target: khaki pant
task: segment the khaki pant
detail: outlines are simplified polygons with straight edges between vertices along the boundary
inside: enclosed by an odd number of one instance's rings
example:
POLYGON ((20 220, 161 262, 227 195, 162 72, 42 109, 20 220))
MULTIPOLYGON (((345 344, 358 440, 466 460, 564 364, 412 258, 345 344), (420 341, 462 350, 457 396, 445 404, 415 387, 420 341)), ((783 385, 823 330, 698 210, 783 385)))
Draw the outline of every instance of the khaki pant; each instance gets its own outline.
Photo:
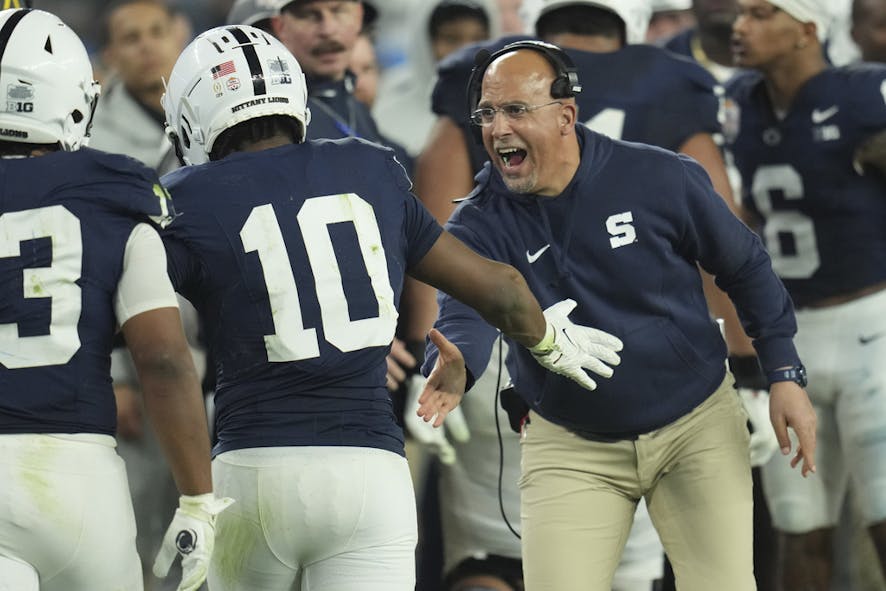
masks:
POLYGON ((645 496, 651 516, 673 567, 680 591, 753 591, 756 587, 753 573, 752 540, 752 482, 749 461, 749 436, 744 412, 729 375, 715 393, 690 413, 662 429, 640 436, 637 440, 608 443, 589 441, 532 413, 522 441, 521 513, 524 580, 527 591, 609 591, 638 499, 645 496))

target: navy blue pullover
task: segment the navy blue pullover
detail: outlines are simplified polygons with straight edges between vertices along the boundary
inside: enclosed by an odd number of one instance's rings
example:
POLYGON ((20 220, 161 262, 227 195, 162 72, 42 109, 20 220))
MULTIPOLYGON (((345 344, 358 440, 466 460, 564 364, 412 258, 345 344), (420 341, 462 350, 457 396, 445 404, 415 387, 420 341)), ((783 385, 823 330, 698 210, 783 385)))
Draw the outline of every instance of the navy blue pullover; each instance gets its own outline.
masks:
MULTIPOLYGON (((543 308, 570 297, 579 303, 570 320, 609 332, 624 340, 622 362, 611 379, 598 378, 598 388, 592 392, 539 366, 526 349, 511 342, 510 374, 520 395, 542 417, 576 431, 615 437, 628 437, 658 429, 683 416, 710 396, 724 379, 726 348, 717 325, 708 312, 697 264, 715 276, 718 286, 730 295, 767 371, 800 363, 792 339, 797 329, 792 304, 758 237, 732 214, 721 197, 716 194, 704 170, 692 159, 656 147, 608 139, 578 125, 581 162, 574 178, 559 197, 512 194, 488 162, 476 178, 478 186, 450 218, 447 229, 482 255, 514 265, 523 275, 543 308)), ((469 383, 485 369, 497 332, 467 306, 442 294, 437 328, 462 350, 470 374, 469 383)), ((424 369, 426 376, 437 357, 436 348, 429 346, 424 369)))

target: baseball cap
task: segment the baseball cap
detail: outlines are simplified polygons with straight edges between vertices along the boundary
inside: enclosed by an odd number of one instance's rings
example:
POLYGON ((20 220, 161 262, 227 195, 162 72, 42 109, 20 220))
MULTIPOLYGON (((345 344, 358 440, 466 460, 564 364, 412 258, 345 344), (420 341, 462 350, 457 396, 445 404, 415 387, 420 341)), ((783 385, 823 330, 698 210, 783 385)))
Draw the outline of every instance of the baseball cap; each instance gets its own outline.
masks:
POLYGON ((263 20, 268 19, 276 15, 278 11, 275 5, 278 0, 236 0, 232 6, 227 16, 227 24, 234 24, 253 25, 263 20))
MULTIPOLYGON (((319 1, 324 1, 322 0, 270 0, 274 6, 277 13, 293 5, 301 3, 305 3, 319 1)), ((344 0, 349 1, 359 2, 361 0, 344 0)))

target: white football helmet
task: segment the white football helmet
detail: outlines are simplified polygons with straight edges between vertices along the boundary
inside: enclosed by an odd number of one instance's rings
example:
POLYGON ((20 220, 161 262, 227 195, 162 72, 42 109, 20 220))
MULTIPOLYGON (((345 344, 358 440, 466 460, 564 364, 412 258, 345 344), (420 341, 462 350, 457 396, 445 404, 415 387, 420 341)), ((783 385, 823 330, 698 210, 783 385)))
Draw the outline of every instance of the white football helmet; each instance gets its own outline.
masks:
POLYGON ((692 0, 652 0, 651 5, 653 13, 671 11, 679 11, 692 9, 692 0))
POLYGON ((255 118, 273 115, 290 116, 299 121, 305 131, 311 117, 307 105, 307 87, 301 67, 286 47, 274 37, 257 28, 244 25, 232 25, 211 29, 201 34, 185 48, 175 64, 161 102, 165 112, 168 135, 177 145, 186 164, 206 163, 214 144, 221 133, 239 123, 255 118))
POLYGON ((537 23, 540 17, 555 9, 578 5, 592 6, 608 10, 616 14, 625 23, 627 43, 632 44, 644 43, 652 11, 651 0, 522 0, 520 11, 525 27, 530 31, 535 32, 537 23))
POLYGON ((53 144, 58 142, 63 150, 72 151, 85 144, 89 131, 96 102, 100 93, 100 87, 93 77, 92 65, 84 46, 79 37, 56 16, 44 11, 28 9, 0 10, 0 92, 7 94, 0 106, 0 141, 42 144, 53 144))

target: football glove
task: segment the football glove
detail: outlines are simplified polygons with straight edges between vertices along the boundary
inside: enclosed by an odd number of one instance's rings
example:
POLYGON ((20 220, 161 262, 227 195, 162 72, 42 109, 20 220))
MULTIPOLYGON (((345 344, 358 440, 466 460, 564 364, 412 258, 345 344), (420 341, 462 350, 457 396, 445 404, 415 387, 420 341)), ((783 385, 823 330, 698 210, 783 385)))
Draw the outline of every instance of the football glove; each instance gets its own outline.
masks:
POLYGON ((769 413, 769 393, 765 390, 758 390, 747 388, 738 388, 738 392, 749 419, 750 439, 750 462, 752 467, 758 467, 768 462, 779 446, 769 413))
POLYGON ((213 493, 192 496, 184 495, 180 496, 179 505, 166 532, 159 552, 153 566, 153 574, 159 578, 165 578, 177 554, 181 556, 182 578, 176 591, 196 591, 204 581, 208 573, 209 562, 214 548, 215 526, 216 516, 235 501, 230 498, 216 498, 213 493))
POLYGON ((574 324, 567 317, 578 304, 572 299, 566 299, 555 304, 544 310, 547 326, 545 337, 536 345, 530 349, 537 362, 552 372, 570 378, 589 390, 594 390, 597 386, 595 381, 589 377, 585 370, 589 370, 603 377, 610 377, 614 371, 609 365, 619 365, 620 358, 617 352, 623 349, 623 342, 616 337, 600 330, 574 324))
POLYGON ((460 406, 454 408, 447 414, 442 426, 438 428, 429 422, 425 422, 416 412, 419 407, 418 400, 425 386, 425 379, 418 373, 407 380, 406 412, 404 414, 404 423, 407 430, 416 440, 423 445, 444 464, 449 465, 455 463, 457 456, 456 451, 446 434, 447 431, 454 442, 465 443, 470 439, 470 432, 460 406))

